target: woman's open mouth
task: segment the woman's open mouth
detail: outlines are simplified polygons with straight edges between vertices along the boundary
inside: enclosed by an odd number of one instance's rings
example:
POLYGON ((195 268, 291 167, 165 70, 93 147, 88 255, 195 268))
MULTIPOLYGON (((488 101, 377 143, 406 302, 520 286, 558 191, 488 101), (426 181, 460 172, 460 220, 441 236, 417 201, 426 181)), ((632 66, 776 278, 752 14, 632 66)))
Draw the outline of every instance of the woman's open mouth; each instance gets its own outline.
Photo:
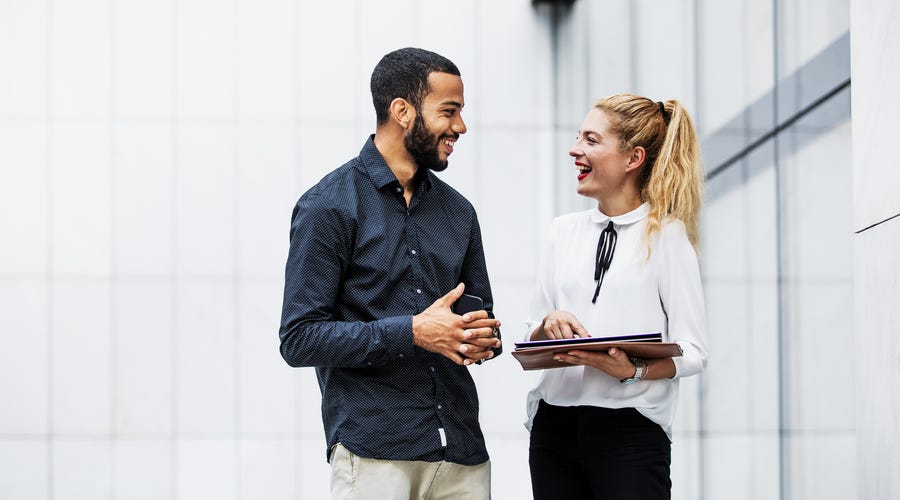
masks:
POLYGON ((592 168, 587 165, 582 163, 576 162, 576 167, 579 172, 577 178, 580 181, 587 177, 592 170, 592 168))

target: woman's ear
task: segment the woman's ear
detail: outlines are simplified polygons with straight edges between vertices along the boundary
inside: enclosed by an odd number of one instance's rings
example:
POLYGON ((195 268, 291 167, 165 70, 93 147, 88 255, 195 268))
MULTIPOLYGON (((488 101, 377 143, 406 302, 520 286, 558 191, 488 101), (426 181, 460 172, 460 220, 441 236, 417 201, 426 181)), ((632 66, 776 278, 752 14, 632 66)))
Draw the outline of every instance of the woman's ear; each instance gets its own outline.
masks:
POLYGON ((415 118, 415 109, 409 102, 402 98, 395 98, 390 105, 389 110, 391 118, 396 122, 404 129, 409 129, 415 118))
POLYGON ((626 172, 634 171, 640 168, 643 164, 646 158, 646 152, 644 148, 640 146, 637 146, 632 149, 632 152, 629 161, 626 167, 626 172))

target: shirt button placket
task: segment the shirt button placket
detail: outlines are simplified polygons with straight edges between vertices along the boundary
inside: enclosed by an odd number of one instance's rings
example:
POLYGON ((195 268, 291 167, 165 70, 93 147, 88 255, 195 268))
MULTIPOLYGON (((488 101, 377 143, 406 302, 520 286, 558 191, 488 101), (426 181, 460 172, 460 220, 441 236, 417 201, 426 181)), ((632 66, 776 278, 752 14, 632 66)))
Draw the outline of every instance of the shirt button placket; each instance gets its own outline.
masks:
POLYGON ((410 273, 414 287, 412 290, 414 294, 413 298, 417 311, 423 311, 429 304, 425 303, 423 294, 421 265, 419 260, 418 241, 415 226, 412 221, 411 209, 407 205, 405 213, 407 242, 408 246, 408 254, 412 257, 409 261, 409 267, 410 273))

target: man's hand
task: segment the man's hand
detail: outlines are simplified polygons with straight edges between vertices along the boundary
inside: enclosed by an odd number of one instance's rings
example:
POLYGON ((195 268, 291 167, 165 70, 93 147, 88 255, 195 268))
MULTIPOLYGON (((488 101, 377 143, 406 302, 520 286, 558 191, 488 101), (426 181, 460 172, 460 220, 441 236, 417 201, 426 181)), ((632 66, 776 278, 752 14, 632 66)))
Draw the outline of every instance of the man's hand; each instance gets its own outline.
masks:
POLYGON ((464 292, 464 284, 460 284, 455 288, 437 300, 420 314, 413 316, 412 322, 413 340, 415 345, 432 352, 440 354, 461 365, 469 365, 477 361, 490 358, 494 355, 490 348, 500 347, 501 341, 495 337, 494 330, 500 326, 499 320, 489 318, 487 311, 473 311, 460 316, 451 312, 451 306, 464 292))

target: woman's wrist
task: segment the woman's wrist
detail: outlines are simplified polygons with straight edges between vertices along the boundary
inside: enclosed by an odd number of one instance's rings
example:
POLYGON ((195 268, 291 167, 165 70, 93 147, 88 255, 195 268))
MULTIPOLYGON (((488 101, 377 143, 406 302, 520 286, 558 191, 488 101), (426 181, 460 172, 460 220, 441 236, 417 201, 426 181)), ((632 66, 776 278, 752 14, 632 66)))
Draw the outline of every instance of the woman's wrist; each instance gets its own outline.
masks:
POLYGON ((620 379, 620 383, 627 384, 633 383, 637 381, 645 379, 646 375, 649 370, 649 364, 647 360, 636 358, 628 358, 633 364, 635 369, 634 373, 630 378, 620 379))

